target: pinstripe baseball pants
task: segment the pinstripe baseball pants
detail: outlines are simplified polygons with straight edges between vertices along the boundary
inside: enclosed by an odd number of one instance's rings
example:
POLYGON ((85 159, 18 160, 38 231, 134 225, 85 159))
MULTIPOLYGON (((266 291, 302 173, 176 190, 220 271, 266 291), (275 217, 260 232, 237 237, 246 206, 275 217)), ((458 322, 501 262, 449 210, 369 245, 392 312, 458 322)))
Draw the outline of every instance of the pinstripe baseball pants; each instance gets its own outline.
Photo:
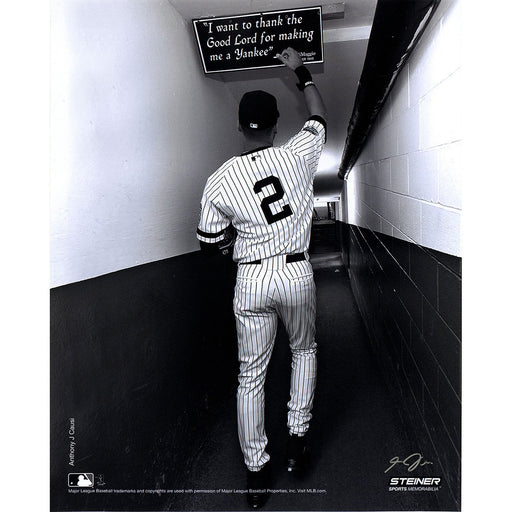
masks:
POLYGON ((264 383, 275 340, 279 315, 287 331, 292 355, 292 366, 287 426, 292 434, 303 434, 308 430, 315 388, 317 367, 315 334, 316 292, 311 264, 305 260, 286 264, 285 255, 265 259, 259 264, 239 265, 235 290, 234 303, 238 341, 238 355, 240 368, 237 398, 238 433, 245 464, 251 470, 259 470, 270 458, 265 449, 267 442, 264 424, 264 383))

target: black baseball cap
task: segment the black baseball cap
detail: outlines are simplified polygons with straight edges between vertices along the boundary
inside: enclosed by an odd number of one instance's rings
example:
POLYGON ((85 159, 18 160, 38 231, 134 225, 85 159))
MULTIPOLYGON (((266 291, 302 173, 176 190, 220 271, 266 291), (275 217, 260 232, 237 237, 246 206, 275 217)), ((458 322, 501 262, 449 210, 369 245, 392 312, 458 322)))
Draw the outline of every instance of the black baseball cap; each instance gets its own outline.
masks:
POLYGON ((239 121, 241 125, 247 128, 258 130, 269 128, 275 125, 279 116, 276 99, 273 95, 261 90, 256 90, 245 93, 240 102, 239 107, 239 121))

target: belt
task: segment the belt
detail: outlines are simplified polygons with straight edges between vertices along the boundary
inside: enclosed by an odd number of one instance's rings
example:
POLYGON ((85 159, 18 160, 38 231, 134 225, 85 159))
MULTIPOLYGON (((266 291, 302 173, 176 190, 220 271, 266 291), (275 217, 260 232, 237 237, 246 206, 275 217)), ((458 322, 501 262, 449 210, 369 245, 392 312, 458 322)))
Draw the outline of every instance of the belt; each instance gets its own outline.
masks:
MULTIPOLYGON (((286 255, 286 263, 290 263, 295 262, 302 261, 306 260, 306 253, 303 252, 301 253, 290 254, 286 255)), ((248 262, 240 262, 239 265, 257 264, 261 264, 262 259, 260 259, 248 262)))

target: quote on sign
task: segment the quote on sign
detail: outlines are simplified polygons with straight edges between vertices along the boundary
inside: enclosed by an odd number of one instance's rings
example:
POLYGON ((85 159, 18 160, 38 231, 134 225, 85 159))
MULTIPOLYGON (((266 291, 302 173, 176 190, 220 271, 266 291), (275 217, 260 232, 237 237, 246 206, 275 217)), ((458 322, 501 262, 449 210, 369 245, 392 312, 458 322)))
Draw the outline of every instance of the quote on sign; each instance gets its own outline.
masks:
POLYGON ((250 14, 240 16, 193 20, 204 71, 207 73, 278 66, 282 64, 274 56, 289 46, 297 50, 305 63, 323 62, 321 7, 313 8, 250 14))

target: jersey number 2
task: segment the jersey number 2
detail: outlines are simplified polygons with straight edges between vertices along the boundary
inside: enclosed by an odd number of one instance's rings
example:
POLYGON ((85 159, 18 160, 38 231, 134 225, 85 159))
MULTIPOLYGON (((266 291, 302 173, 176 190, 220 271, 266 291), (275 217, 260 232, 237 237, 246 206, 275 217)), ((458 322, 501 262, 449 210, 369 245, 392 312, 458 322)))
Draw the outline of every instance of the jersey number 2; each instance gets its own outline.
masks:
POLYGON ((289 204, 285 204, 281 210, 275 213, 271 211, 270 205, 280 200, 284 197, 284 190, 278 177, 274 176, 269 176, 255 183, 254 187, 254 191, 256 194, 262 191, 263 187, 272 186, 275 192, 268 196, 263 198, 260 204, 262 210, 268 223, 271 224, 292 215, 293 213, 289 204))

